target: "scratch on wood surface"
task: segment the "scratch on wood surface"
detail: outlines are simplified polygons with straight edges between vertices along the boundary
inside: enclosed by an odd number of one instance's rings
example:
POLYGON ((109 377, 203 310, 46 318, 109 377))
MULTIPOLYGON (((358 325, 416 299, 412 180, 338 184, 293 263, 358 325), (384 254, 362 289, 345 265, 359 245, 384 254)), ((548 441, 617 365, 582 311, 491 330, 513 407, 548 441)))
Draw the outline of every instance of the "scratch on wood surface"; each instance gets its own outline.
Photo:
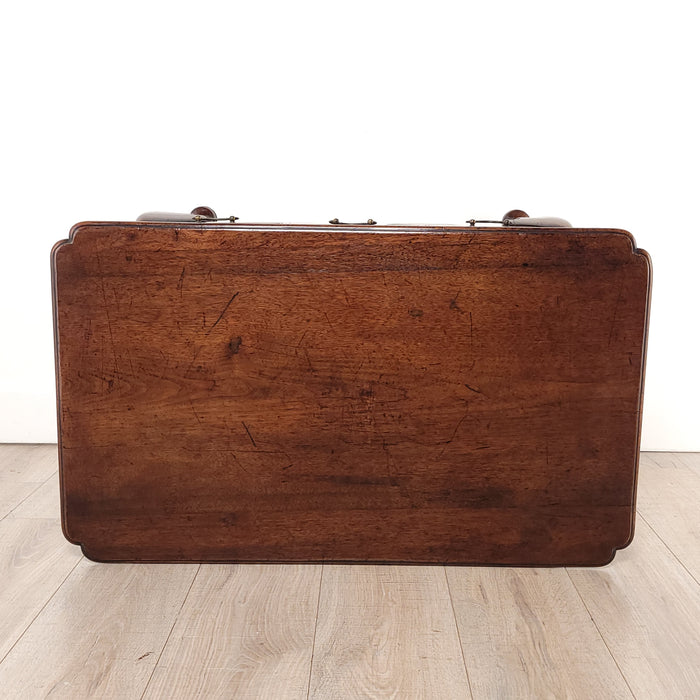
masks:
POLYGON ((306 331, 305 329, 295 347, 298 348, 300 347, 308 331, 308 328, 306 331))
POLYGON ((128 359, 132 375, 135 376, 136 374, 134 368, 132 359, 130 351, 127 347, 126 349, 127 357, 128 359))
POLYGON ((457 303, 459 297, 461 293, 460 289, 454 297, 450 299, 449 308, 456 311, 460 313, 465 313, 457 303))
POLYGON ((352 382, 356 380, 359 373, 364 364, 364 360, 362 360, 356 370, 352 378, 352 382))
POLYGON ((479 394, 484 395, 483 391, 482 391, 477 387, 473 387, 470 385, 464 382, 464 386, 471 391, 479 394))
POLYGON ((96 261, 99 272, 100 285, 103 299, 109 334, 111 347, 113 352, 116 374, 119 374, 119 370, 117 354, 113 334, 112 326, 104 283, 104 275, 102 269, 101 261, 98 253, 95 252, 96 261))
POLYGON ((244 467, 242 463, 235 454, 232 453, 232 456, 235 462, 240 469, 246 473, 249 473, 247 469, 244 467))
POLYGON ((252 436, 250 431, 245 423, 246 422, 241 421, 242 424, 253 446, 257 448, 257 444, 256 443, 252 436))
POLYGON ((317 372, 316 371, 312 363, 307 349, 303 348, 304 352, 309 368, 313 374, 314 373, 317 372))
POLYGON ((168 356, 164 353, 162 349, 158 351, 160 352, 160 354, 164 361, 162 365, 161 365, 163 369, 161 375, 160 373, 159 379, 162 379, 165 375, 167 371, 169 364, 170 360, 168 356))
POLYGON ((192 400, 189 401, 189 402, 196 419, 199 424, 202 424, 202 421, 198 415, 195 408, 192 400))
POLYGON ((201 347, 196 348, 191 361, 184 373, 184 376, 187 376, 194 365, 200 353, 203 348, 203 346, 199 346, 201 347))
POLYGON ((619 305, 622 295, 622 284, 620 284, 616 301, 614 306, 613 311, 610 327, 608 342, 608 347, 610 347, 615 327, 616 317, 619 305))
POLYGON ((385 438, 382 435, 382 450, 384 451, 386 459, 385 463, 385 467, 388 481, 391 486, 396 487, 400 485, 393 472, 392 465, 392 458, 390 453, 388 449, 388 444, 385 438))
POLYGON ((447 445, 451 443, 454 439, 461 425, 467 416, 469 411, 467 402, 467 408, 457 423, 454 429, 450 438, 445 442, 443 447, 439 455, 440 458, 445 451, 447 446, 447 445))
POLYGON ((468 247, 472 242, 477 234, 473 233, 465 244, 461 242, 447 245, 454 245, 461 249, 457 254, 452 265, 452 268, 455 269, 459 266, 462 261, 463 256, 467 253, 468 247))
POLYGON ((209 335, 217 325, 222 319, 231 304, 234 300, 241 292, 235 292, 228 301, 217 319, 208 331, 207 331, 206 335, 209 335))
POLYGON ((180 294, 180 298, 182 298, 182 290, 185 273, 186 268, 183 265, 182 271, 177 284, 177 290, 178 290, 180 294))

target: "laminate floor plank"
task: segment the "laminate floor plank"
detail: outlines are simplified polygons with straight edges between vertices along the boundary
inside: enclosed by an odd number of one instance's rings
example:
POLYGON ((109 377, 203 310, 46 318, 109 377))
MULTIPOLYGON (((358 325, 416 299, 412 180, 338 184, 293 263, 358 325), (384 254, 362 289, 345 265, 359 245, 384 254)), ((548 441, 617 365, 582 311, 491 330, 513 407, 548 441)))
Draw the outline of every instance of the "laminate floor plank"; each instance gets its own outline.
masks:
POLYGON ((0 521, 0 661, 5 657, 82 557, 80 550, 67 542, 63 536, 59 522, 54 519, 7 519, 0 521))
POLYGON ((634 694, 637 700, 650 699, 700 698, 700 586, 678 561, 664 543, 641 518, 637 518, 636 536, 629 548, 619 551, 611 564, 601 569, 569 569, 569 574, 634 694))
POLYGON ((0 476, 0 521, 6 517, 26 499, 38 489, 41 487, 42 483, 18 481, 14 479, 5 479, 0 476))
POLYGON ((148 686, 145 698, 186 698, 287 699, 306 698, 309 679, 321 573, 321 565, 210 565, 203 564, 148 686))
POLYGON ((447 575, 474 700, 497 698, 544 698, 620 699, 633 697, 625 681, 564 569, 492 568, 446 567, 447 575))
POLYGON ((700 583, 700 460, 693 460, 694 455, 674 453, 643 453, 641 459, 641 463, 637 502, 638 512, 672 551, 696 580, 700 583))
POLYGON ((46 481, 58 468, 58 453, 56 444, 0 444, 0 478, 10 480, 40 484, 46 481))
MULTIPOLYGON (((0 444, 0 520, 6 517, 26 499, 42 486, 51 475, 57 473, 57 450, 56 445, 30 445, 0 444)), ((53 514, 44 517, 57 517, 57 513, 53 514)))
POLYGON ((49 518, 60 519, 60 500, 58 472, 54 472, 43 484, 41 484, 7 515, 11 518, 49 518))
MULTIPOLYGON (((663 454, 671 454, 674 458, 699 475, 700 475, 700 452, 677 452, 673 453, 660 453, 663 454)), ((649 455, 653 456, 659 453, 641 453, 644 455, 649 455)))
MULTIPOLYGON (((76 700, 99 698, 117 698, 124 700, 141 697, 195 576, 197 565, 97 564, 83 558, 0 665, 0 686, 5 697, 28 699, 49 697, 76 700)), ((7 520, 11 524, 35 521, 7 520)))
POLYGON ((444 571, 442 566, 344 565, 324 565, 309 696, 318 700, 357 698, 427 698, 441 700, 471 697, 444 571))

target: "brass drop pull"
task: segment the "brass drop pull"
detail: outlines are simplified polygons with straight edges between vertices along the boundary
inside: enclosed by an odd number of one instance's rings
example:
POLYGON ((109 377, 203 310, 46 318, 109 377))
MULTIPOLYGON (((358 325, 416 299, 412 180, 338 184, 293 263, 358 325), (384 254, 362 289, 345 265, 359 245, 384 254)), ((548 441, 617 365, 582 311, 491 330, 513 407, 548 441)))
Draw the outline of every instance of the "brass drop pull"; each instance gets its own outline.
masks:
POLYGON ((357 226, 367 226, 376 225, 377 223, 376 221, 370 218, 365 222, 350 223, 348 222, 341 222, 338 218, 335 218, 329 221, 329 223, 334 225, 357 226))

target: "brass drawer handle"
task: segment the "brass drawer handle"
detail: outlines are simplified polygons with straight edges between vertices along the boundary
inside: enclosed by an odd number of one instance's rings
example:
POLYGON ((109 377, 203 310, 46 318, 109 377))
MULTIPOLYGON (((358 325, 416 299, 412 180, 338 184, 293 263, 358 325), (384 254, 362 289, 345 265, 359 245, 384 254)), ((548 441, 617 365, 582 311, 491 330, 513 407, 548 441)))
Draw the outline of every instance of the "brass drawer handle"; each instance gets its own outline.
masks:
POLYGON ((335 218, 329 221, 329 223, 334 225, 357 226, 367 226, 376 225, 377 223, 376 221, 370 218, 365 222, 350 223, 348 222, 341 222, 338 218, 335 218))

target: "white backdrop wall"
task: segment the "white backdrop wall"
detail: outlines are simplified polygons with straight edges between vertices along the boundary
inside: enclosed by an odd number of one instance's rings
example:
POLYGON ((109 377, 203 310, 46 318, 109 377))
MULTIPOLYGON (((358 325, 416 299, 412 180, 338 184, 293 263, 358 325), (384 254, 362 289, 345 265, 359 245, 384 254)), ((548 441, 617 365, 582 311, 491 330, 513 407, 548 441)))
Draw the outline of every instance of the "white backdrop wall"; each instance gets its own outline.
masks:
POLYGON ((643 433, 644 449, 700 450, 698 331, 698 128, 697 74, 700 63, 693 2, 601 2, 313 2, 65 2, 2 3, 0 177, 2 243, 0 267, 0 443, 56 440, 49 251, 77 220, 127 220, 152 209, 183 211, 202 203, 249 221, 324 222, 333 217, 399 222, 459 223, 470 217, 498 218, 510 208, 522 208, 534 215, 561 215, 577 225, 627 228, 653 257, 654 283, 643 433))

